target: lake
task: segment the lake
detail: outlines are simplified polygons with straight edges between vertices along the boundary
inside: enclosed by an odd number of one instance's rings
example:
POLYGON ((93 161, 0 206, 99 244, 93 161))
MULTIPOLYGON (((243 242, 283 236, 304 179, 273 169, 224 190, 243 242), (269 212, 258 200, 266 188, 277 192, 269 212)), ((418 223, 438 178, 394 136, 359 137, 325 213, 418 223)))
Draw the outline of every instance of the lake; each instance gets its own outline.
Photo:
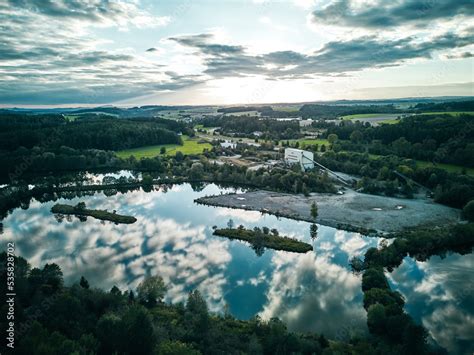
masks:
MULTIPOLYGON (((345 340, 353 335, 367 332, 366 313, 362 305, 361 277, 352 273, 348 264, 350 257, 363 255, 367 249, 378 245, 378 239, 320 226, 316 240, 310 239, 310 224, 249 211, 199 205, 192 201, 200 196, 242 191, 234 188, 222 188, 211 183, 198 191, 187 183, 150 192, 136 191, 108 196, 102 193, 69 200, 65 199, 43 203, 33 200, 27 210, 16 209, 4 221, 4 241, 16 241, 16 254, 27 258, 34 267, 54 262, 61 266, 66 284, 77 282, 83 275, 92 286, 108 290, 116 284, 121 290, 134 289, 148 275, 161 275, 168 286, 166 300, 173 303, 185 301, 189 291, 198 288, 208 302, 210 310, 217 312, 229 312, 237 318, 246 319, 258 315, 265 319, 279 316, 293 331, 316 331, 334 339, 345 340), (225 227, 229 219, 248 228, 267 226, 278 229, 281 235, 287 235, 312 244, 315 251, 302 254, 268 250, 260 257, 245 243, 214 236, 212 226, 225 227), (89 218, 84 223, 74 216, 58 221, 50 211, 53 203, 75 204, 80 201, 86 202, 87 208, 115 210, 119 213, 136 217, 138 222, 130 225, 118 225, 89 218)), ((473 256, 450 255, 443 260, 436 256, 423 263, 407 258, 399 269, 388 275, 393 289, 401 292, 407 300, 406 310, 429 330, 432 337, 441 345, 458 352, 473 345, 474 319, 472 278, 473 256)))

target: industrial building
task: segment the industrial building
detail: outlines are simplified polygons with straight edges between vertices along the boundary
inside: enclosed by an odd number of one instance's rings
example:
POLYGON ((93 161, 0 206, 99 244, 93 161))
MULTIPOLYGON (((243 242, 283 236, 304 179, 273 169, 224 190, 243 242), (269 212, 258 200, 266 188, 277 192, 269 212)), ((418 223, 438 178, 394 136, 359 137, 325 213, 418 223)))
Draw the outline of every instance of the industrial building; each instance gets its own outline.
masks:
POLYGON ((291 148, 286 148, 284 158, 286 164, 291 165, 297 164, 301 166, 302 170, 306 170, 314 168, 314 157, 313 153, 309 151, 291 148))

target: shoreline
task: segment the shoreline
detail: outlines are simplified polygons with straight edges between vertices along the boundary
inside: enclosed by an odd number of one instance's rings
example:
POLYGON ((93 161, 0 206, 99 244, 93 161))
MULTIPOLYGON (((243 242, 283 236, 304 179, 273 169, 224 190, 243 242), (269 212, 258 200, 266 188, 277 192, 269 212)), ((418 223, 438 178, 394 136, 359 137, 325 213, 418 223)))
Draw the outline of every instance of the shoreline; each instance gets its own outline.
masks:
POLYGON ((309 197, 263 190, 257 190, 244 193, 208 196, 195 199, 195 203, 212 206, 256 211, 286 218, 313 223, 315 222, 322 225, 374 237, 388 236, 392 233, 397 233, 419 227, 427 227, 432 228, 457 223, 460 219, 460 211, 456 209, 437 204, 427 199, 405 199, 358 193, 352 190, 348 190, 342 195, 311 193, 309 197), (314 221, 310 214, 310 207, 314 201, 318 206, 319 217, 314 221))

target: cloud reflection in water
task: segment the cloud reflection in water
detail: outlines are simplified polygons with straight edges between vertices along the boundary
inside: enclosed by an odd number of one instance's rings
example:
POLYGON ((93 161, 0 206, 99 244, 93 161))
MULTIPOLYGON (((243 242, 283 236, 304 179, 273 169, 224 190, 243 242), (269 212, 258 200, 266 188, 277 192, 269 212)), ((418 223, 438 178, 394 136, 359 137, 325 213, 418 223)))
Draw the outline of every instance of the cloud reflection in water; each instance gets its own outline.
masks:
POLYGON ((348 270, 348 261, 351 256, 360 254, 370 246, 376 245, 377 240, 320 226, 317 239, 313 242, 309 236, 309 223, 282 219, 256 212, 209 207, 195 204, 193 200, 200 196, 219 193, 223 190, 211 184, 198 193, 186 184, 171 188, 168 192, 158 191, 148 193, 137 191, 107 197, 101 193, 86 197, 60 201, 71 205, 84 200, 89 208, 114 210, 137 217, 137 222, 130 225, 118 225, 89 218, 84 223, 74 218, 69 222, 58 223, 50 212, 53 202, 42 204, 34 200, 28 210, 15 210, 5 221, 5 240, 15 240, 18 254, 27 257, 34 267, 54 262, 62 267, 67 285, 78 280, 83 274, 93 286, 109 290, 114 284, 123 289, 135 288, 146 275, 160 274, 169 286, 167 300, 173 302, 184 301, 189 291, 197 287, 203 294, 213 311, 223 311, 226 304, 237 318, 249 318, 258 313, 266 318, 276 316, 286 321, 290 329, 300 331, 320 331, 331 337, 347 338, 347 324, 356 329, 365 329, 366 316, 362 306, 362 296, 359 279, 348 270), (224 226, 229 218, 249 228, 267 226, 277 228, 281 234, 297 238, 313 244, 315 251, 304 255, 266 250, 262 257, 257 257, 252 249, 245 243, 212 236, 212 225, 224 226))

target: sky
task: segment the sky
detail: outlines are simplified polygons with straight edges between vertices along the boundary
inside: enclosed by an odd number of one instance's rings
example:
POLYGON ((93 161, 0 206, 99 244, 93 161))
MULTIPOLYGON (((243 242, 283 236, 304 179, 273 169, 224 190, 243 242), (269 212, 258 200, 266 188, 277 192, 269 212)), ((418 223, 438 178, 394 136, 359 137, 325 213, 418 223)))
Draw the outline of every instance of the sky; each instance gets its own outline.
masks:
POLYGON ((0 0, 0 105, 4 107, 17 106, 159 105, 206 105, 304 102, 343 99, 371 99, 438 96, 474 96, 474 1, 467 0, 236 0, 0 0))

